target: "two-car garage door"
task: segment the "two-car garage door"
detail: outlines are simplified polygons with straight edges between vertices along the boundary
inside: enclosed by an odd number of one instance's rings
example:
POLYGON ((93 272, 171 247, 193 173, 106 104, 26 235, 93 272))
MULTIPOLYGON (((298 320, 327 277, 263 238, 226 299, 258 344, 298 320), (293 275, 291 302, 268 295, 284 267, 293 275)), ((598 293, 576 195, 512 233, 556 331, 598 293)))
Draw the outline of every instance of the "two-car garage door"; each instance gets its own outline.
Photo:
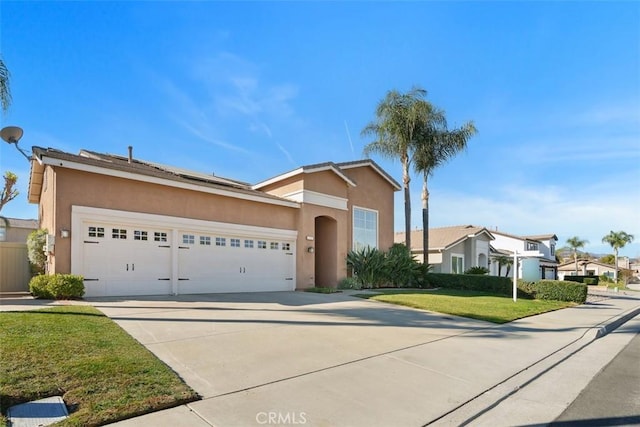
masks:
POLYGON ((295 231, 229 224, 74 206, 72 213, 72 272, 83 275, 85 279, 86 296, 115 296, 270 291, 294 290, 295 286, 295 231))

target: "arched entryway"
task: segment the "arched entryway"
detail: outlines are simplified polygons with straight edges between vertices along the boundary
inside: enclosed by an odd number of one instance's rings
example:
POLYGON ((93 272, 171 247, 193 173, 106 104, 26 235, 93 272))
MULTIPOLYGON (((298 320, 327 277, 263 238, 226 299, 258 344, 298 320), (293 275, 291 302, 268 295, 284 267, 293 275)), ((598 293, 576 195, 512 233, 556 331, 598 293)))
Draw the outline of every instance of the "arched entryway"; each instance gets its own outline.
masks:
POLYGON ((315 217, 315 285, 319 287, 337 287, 337 221, 331 217, 323 216, 315 217))
POLYGON ((478 262, 477 266, 482 267, 488 268, 489 265, 487 256, 483 253, 478 255, 478 262))

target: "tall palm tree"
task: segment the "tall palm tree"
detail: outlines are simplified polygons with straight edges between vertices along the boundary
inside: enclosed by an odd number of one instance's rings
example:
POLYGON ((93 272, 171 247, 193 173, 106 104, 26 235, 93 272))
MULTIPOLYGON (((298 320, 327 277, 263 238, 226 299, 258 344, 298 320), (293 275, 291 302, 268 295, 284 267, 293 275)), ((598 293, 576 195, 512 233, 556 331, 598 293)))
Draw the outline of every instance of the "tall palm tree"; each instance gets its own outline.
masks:
POLYGON ((573 236, 575 237, 568 238, 566 242, 568 246, 572 249, 574 257, 575 267, 575 274, 578 275, 577 251, 580 248, 585 246, 588 242, 588 240, 584 240, 579 238, 578 236, 573 236))
POLYGON ((465 149, 468 141, 478 131, 471 120, 459 128, 450 130, 447 127, 447 123, 444 111, 433 106, 427 102, 429 106, 417 138, 413 142, 413 157, 415 171, 423 175, 422 202, 423 242, 423 258, 428 261, 429 235, 429 227, 428 204, 429 199, 428 184, 428 178, 433 174, 434 170, 465 149))
POLYGON ((611 245, 614 250, 615 260, 614 281, 617 282, 618 278, 618 251, 629 243, 633 242, 634 236, 623 231, 615 232, 610 230, 610 233, 602 238, 602 242, 611 245))
POLYGON ((0 106, 3 112, 7 111, 11 103, 10 82, 10 74, 3 60, 0 57, 0 106))
POLYGON ((374 136, 375 140, 366 145, 364 149, 364 155, 368 157, 371 153, 375 152, 387 158, 400 160, 402 165, 404 198, 405 222, 405 245, 411 249, 411 225, 410 176, 411 162, 410 149, 419 132, 423 125, 427 104, 424 100, 426 92, 423 88, 415 87, 406 93, 401 93, 395 90, 390 90, 376 108, 376 119, 367 125, 362 131, 363 136, 374 136))

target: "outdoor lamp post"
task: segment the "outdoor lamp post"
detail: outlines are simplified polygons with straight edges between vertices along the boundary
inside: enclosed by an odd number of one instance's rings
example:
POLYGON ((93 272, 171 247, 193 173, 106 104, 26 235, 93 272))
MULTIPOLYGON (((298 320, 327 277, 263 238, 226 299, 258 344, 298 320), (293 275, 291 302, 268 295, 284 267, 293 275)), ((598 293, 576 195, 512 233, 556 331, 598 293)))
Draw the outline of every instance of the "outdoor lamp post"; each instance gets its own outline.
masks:
POLYGON ((19 147, 18 143, 23 135, 23 131, 20 127, 14 126, 8 126, 0 130, 0 137, 9 144, 14 144, 17 150, 29 161, 31 161, 31 155, 26 152, 21 148, 19 147))

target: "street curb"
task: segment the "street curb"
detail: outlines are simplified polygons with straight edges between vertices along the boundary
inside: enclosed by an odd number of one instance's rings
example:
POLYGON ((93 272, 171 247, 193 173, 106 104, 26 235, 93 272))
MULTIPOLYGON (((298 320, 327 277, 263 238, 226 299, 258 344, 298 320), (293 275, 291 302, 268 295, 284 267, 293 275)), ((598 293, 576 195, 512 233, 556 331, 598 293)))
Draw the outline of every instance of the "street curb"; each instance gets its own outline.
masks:
POLYGON ((539 378, 543 375, 600 338, 615 330, 633 318, 640 314, 640 304, 605 321, 601 326, 596 325, 586 330, 583 335, 567 345, 544 357, 488 389, 449 412, 426 423, 423 427, 433 425, 454 425, 461 426, 468 425, 481 416, 488 413, 502 402, 516 394, 520 390, 539 378))
POLYGON ((639 314, 640 314, 640 305, 618 316, 618 318, 612 322, 598 328, 596 335, 596 339, 600 338, 613 331, 619 327, 639 314))

